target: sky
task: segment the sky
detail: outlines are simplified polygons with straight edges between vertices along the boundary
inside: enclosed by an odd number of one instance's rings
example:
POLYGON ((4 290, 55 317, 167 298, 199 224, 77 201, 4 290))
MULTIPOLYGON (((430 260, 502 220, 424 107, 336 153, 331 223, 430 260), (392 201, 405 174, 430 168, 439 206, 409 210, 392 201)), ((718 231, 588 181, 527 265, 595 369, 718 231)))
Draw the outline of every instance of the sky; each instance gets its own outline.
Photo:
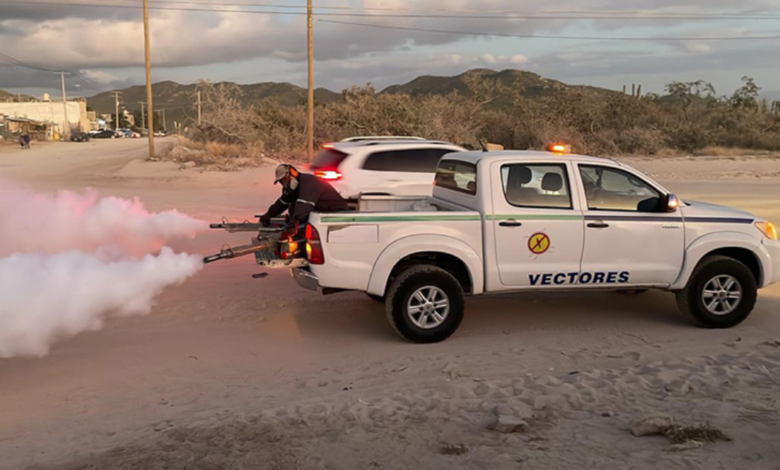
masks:
MULTIPOLYGON (((720 0, 698 1, 672 0, 546 0, 315 0, 314 30, 315 86, 339 91, 352 85, 370 82, 380 89, 424 75, 455 75, 474 68, 525 70, 568 83, 619 89, 625 84, 641 83, 644 91, 662 93, 667 82, 703 80, 713 83, 719 95, 730 95, 745 75, 753 77, 768 98, 780 99, 780 39, 749 39, 780 35, 780 0, 720 0), (468 33, 491 33, 537 37, 501 37, 468 33), (440 32, 421 31, 397 28, 432 29, 440 32), (710 41, 712 37, 741 39, 710 41)), ((171 80, 186 84, 201 79, 242 83, 285 82, 306 86, 307 68, 305 0, 150 0, 153 81, 171 80), (228 11, 180 11, 184 9, 228 11)), ((145 83, 141 0, 0 0, 0 53, 37 68, 74 72, 66 78, 69 95, 90 96, 97 92, 145 83)), ((59 75, 14 65, 12 59, 0 55, 0 89, 15 93, 61 95, 59 75)))

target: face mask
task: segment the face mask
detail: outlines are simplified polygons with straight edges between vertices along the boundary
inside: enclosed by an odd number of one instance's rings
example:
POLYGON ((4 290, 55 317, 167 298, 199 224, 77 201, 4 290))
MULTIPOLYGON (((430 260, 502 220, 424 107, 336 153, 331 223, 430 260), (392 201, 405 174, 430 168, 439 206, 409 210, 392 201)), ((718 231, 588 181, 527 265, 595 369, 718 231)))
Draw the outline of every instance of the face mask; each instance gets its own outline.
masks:
POLYGON ((297 178, 290 178, 290 180, 288 184, 289 189, 293 191, 294 191, 298 188, 299 182, 297 178))

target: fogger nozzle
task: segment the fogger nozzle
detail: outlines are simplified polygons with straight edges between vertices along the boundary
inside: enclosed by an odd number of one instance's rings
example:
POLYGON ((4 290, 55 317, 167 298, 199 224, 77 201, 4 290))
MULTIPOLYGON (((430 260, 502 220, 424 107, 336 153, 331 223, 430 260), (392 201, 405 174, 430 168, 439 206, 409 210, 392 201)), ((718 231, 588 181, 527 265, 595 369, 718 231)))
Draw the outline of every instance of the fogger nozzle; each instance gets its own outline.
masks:
POLYGON ((271 245, 271 241, 266 241, 257 243, 249 245, 244 245, 236 247, 225 247, 217 254, 209 256, 203 258, 203 263, 206 264, 216 261, 226 259, 230 259, 247 255, 269 248, 271 245))

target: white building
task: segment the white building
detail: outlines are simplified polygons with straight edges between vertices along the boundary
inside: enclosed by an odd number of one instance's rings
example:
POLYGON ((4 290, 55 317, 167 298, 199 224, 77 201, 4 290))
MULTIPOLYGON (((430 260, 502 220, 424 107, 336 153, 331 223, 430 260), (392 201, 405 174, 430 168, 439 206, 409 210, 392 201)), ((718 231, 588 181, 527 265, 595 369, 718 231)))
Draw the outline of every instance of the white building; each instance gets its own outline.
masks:
MULTIPOLYGON (((65 107, 62 102, 50 101, 42 101, 38 102, 0 102, 0 113, 13 118, 24 118, 47 123, 53 123, 61 132, 65 127, 65 107)), ((87 116, 86 101, 67 101, 67 118, 71 132, 80 131, 90 131, 90 123, 87 116)))

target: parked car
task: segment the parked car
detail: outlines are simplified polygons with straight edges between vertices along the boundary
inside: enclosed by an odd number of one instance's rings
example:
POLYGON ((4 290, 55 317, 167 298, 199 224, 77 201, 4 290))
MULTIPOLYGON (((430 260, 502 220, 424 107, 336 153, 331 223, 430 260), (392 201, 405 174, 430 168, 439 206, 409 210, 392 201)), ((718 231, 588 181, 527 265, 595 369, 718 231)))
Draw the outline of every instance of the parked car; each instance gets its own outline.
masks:
POLYGON ((101 139, 113 139, 118 137, 117 132, 113 130, 102 130, 92 135, 92 138, 101 139))
POLYGON ((358 212, 311 213, 306 233, 307 266, 293 268, 293 275, 300 286, 329 293, 358 290, 385 302, 388 321, 399 334, 410 341, 424 343, 444 340, 458 329, 465 311, 464 296, 517 291, 615 290, 637 292, 652 288, 674 293, 679 307, 697 325, 708 328, 729 328, 745 320, 754 308, 758 290, 780 281, 780 244, 775 227, 766 219, 728 207, 679 199, 659 184, 633 168, 612 160, 557 152, 509 151, 450 153, 439 164, 432 197, 369 196, 361 199, 358 212))
POLYGON ((357 199, 361 194, 384 195, 430 195, 437 166, 443 155, 466 150, 449 142, 422 140, 388 140, 382 139, 324 144, 308 169, 313 175, 328 181, 345 199, 357 199))
POLYGON ((82 132, 73 132, 70 137, 70 141, 75 142, 89 142, 90 138, 90 135, 86 133, 82 132))

